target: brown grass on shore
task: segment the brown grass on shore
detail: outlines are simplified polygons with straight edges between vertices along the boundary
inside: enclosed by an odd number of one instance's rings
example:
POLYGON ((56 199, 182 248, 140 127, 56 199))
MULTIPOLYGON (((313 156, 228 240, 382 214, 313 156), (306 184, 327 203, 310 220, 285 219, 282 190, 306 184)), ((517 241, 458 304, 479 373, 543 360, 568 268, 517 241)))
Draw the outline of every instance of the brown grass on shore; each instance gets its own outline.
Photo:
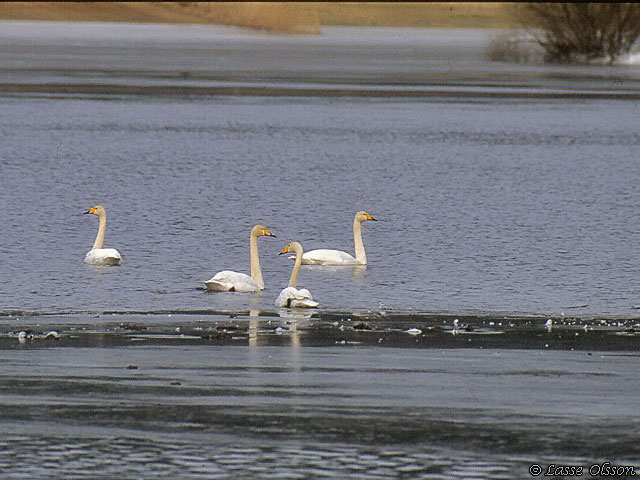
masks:
POLYGON ((338 2, 317 4, 316 10, 322 25, 384 26, 391 27, 442 28, 517 28, 509 9, 508 4, 502 3, 470 2, 459 2, 373 3, 357 3, 338 2))
POLYGON ((278 2, 0 2, 0 20, 83 21, 149 23, 209 24, 230 25, 290 33, 320 34, 322 25, 389 26, 455 28, 511 28, 515 25, 504 4, 475 2, 459 3, 358 3, 338 2, 334 3, 278 2))

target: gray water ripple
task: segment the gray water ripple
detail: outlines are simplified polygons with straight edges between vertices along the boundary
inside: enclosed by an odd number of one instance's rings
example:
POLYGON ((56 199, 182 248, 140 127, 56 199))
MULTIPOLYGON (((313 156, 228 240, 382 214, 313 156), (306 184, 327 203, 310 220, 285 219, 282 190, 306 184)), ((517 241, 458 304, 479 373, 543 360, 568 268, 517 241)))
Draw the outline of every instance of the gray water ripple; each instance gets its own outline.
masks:
POLYGON ((282 247, 277 240, 259 243, 266 290, 258 295, 206 295, 194 288, 221 269, 248 270, 247 231, 255 221, 265 223, 282 239, 301 239, 306 249, 334 246, 350 251, 352 212, 365 208, 382 221, 363 229, 370 266, 362 272, 303 268, 300 281, 317 297, 322 309, 376 308, 379 301, 395 309, 464 312, 471 310, 559 314, 568 305, 585 305, 585 315, 633 315, 636 269, 629 247, 638 241, 634 152, 639 137, 631 128, 634 110, 630 102, 567 102, 562 110, 553 103, 437 103, 289 100, 220 98, 212 111, 204 99, 145 100, 135 97, 110 101, 74 98, 7 102, 16 124, 4 121, 3 161, 0 221, 12 227, 0 231, 0 242, 8 262, 0 281, 4 309, 45 310, 93 309, 212 308, 235 310, 270 306, 289 276, 291 263, 277 256, 282 247), (81 263, 94 238, 96 225, 78 213, 99 202, 107 204, 110 217, 106 243, 118 247, 124 258, 122 268, 99 272, 81 263), (32 131, 33 143, 19 142, 21 131, 32 131), (55 245, 57 255, 52 258, 38 245, 55 245), (104 167, 114 174, 106 184, 98 173, 104 167), (89 285, 92 293, 86 296, 76 285, 89 285), (59 108, 75 121, 60 121, 59 108))
MULTIPOLYGON (((386 129, 303 126, 292 126, 284 123, 279 125, 265 125, 254 123, 227 125, 222 124, 212 125, 190 124, 192 125, 99 123, 68 124, 54 123, 34 128, 46 132, 67 132, 80 131, 88 133, 161 134, 180 134, 213 135, 232 138, 238 135, 250 135, 256 138, 264 137, 281 138, 301 137, 306 141, 315 141, 325 138, 347 139, 356 137, 362 140, 384 144, 401 141, 417 144, 484 145, 522 145, 575 146, 579 145, 598 146, 612 146, 616 145, 635 146, 640 145, 640 135, 633 133, 609 133, 591 132, 587 137, 553 133, 544 134, 514 130, 499 132, 440 131, 436 132, 411 130, 406 125, 392 131, 386 129)), ((34 129, 33 124, 5 124, 0 123, 0 127, 18 127, 34 129)))
POLYGON ((1 444, 11 461, 0 460, 0 470, 8 474, 7 479, 46 478, 85 478, 86 472, 92 472, 92 478, 174 478, 178 479, 219 478, 232 478, 249 475, 253 478, 333 478, 337 475, 352 478, 374 478, 459 479, 467 478, 494 479, 510 479, 514 472, 524 471, 526 466, 514 469, 511 462, 494 462, 483 460, 481 456, 464 455, 437 449, 430 451, 401 451, 339 444, 329 448, 309 442, 294 444, 287 442, 265 446, 244 445, 220 447, 196 447, 192 444, 171 443, 136 437, 116 437, 108 441, 71 441, 66 438, 47 438, 43 441, 35 441, 28 436, 13 436, 1 444), (37 467, 30 462, 31 456, 38 456, 42 463, 37 467))

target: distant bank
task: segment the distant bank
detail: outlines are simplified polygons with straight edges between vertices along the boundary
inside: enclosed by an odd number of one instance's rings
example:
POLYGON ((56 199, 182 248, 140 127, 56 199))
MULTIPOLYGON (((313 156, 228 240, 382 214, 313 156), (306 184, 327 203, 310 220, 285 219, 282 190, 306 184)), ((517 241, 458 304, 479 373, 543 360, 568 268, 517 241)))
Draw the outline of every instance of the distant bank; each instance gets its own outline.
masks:
POLYGON ((0 2, 0 20, 16 20, 155 23, 231 25, 281 32, 300 34, 319 34, 322 26, 361 26, 435 28, 491 28, 496 29, 517 27, 511 16, 509 4, 476 2, 409 3, 289 2, 57 2, 0 2))

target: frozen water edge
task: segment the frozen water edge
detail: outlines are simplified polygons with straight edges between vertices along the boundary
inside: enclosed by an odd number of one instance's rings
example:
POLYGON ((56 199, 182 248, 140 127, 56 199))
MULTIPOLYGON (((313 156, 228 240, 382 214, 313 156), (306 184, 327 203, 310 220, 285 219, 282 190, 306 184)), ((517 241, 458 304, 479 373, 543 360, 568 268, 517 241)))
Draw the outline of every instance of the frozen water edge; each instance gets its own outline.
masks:
POLYGON ((640 318, 585 318, 565 316, 530 315, 497 315, 373 312, 319 312, 282 310, 278 311, 196 312, 108 312, 88 314, 71 313, 53 314, 23 314, 16 312, 0 314, 0 348, 65 346, 72 347, 95 346, 96 337, 100 338, 100 346, 111 347, 137 344, 154 345, 354 346, 358 345, 409 348, 509 348, 605 351, 637 351, 640 346, 640 318))

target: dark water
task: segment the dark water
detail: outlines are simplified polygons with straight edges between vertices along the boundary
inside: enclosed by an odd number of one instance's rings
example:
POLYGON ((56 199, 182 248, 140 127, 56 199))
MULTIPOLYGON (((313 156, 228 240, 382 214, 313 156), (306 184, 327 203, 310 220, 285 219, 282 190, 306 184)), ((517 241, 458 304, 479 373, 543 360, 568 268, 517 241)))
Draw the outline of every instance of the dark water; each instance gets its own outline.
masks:
POLYGON ((99 478, 225 478, 237 475, 258 478, 312 478, 352 476, 356 478, 526 478, 530 463, 590 465, 613 460, 622 465, 638 465, 637 354, 527 350, 425 349, 345 346, 302 348, 295 332, 288 332, 283 346, 165 345, 137 341, 125 347, 97 348, 42 348, 44 341, 0 351, 3 457, 0 466, 5 478, 82 478, 91 470, 99 478))
POLYGON ((450 31, 328 29, 322 37, 284 37, 205 27, 0 23, 0 426, 1 478, 175 478, 530 478, 529 465, 640 465, 638 412, 638 234, 640 71, 637 66, 579 68, 494 64, 483 61, 486 32, 450 31), (272 303, 289 278, 291 261, 277 255, 288 241, 299 240, 306 249, 328 247, 353 251, 351 228, 354 213, 362 208, 380 220, 362 225, 368 268, 302 268, 299 280, 321 304, 314 315, 277 310, 272 303), (249 272, 248 233, 255 223, 263 223, 278 236, 258 241, 266 290, 256 294, 216 294, 203 292, 201 282, 223 268, 249 272), (100 203, 108 212, 106 243, 123 253, 122 267, 101 269, 81 262, 94 241, 98 220, 80 213, 100 203))

